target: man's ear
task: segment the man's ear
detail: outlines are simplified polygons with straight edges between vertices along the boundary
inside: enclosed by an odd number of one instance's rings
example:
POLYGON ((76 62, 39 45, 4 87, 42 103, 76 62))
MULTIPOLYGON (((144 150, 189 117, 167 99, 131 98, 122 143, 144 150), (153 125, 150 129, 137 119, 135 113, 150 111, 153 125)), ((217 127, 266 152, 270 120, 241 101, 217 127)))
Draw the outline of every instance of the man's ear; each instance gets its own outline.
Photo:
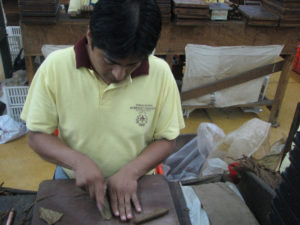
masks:
POLYGON ((91 36, 90 28, 88 28, 87 31, 86 36, 88 44, 89 45, 91 46, 92 43, 91 42, 92 39, 91 36))

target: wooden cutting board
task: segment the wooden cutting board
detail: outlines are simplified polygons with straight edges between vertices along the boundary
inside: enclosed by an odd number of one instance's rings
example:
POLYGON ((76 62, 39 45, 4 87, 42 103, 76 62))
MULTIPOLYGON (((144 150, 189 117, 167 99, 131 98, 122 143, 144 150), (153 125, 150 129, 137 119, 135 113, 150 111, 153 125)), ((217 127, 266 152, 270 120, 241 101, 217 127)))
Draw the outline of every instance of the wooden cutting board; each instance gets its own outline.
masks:
MULTIPOLYGON (((130 225, 135 223, 131 221, 122 224, 119 218, 113 217, 110 221, 105 221, 101 216, 97 209, 95 201, 90 199, 87 193, 86 193, 81 189, 75 186, 75 180, 48 180, 41 183, 37 194, 37 199, 40 199, 49 196, 49 197, 36 203, 34 207, 33 214, 32 225, 46 225, 47 223, 39 218, 39 208, 41 207, 46 208, 60 212, 64 214, 61 220, 54 225, 113 225, 126 224, 130 225)), ((169 208, 169 214, 143 224, 148 225, 179 225, 178 219, 168 184, 164 177, 160 175, 152 175, 150 176, 145 176, 139 180, 138 195, 143 210, 142 214, 133 213, 136 218, 153 210, 159 208, 169 208)))

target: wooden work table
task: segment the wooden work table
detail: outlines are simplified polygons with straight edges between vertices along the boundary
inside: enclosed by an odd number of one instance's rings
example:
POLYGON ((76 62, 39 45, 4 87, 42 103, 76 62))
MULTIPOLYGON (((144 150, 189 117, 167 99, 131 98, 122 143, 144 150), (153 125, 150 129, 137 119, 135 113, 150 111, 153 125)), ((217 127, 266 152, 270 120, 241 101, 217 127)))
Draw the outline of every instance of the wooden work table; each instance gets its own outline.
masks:
MULTIPOLYGON (((258 45, 269 45, 276 44, 285 45, 282 53, 285 57, 286 62, 282 72, 274 100, 262 103, 257 105, 266 105, 272 107, 269 121, 275 126, 278 126, 277 119, 279 111, 288 81, 288 75, 293 57, 296 54, 297 44, 300 39, 300 28, 267 27, 247 26, 244 21, 204 21, 195 26, 179 26, 172 23, 163 24, 161 35, 157 46, 155 54, 167 56, 167 61, 171 64, 173 54, 184 54, 186 45, 190 43, 195 44, 202 44, 214 46, 258 45)), ((32 80, 34 74, 33 57, 41 55, 41 48, 44 44, 67 45, 71 45, 77 42, 86 32, 88 25, 88 19, 71 19, 65 14, 60 16, 58 22, 54 25, 21 23, 25 60, 29 82, 32 80)))
MULTIPOLYGON (((97 210, 95 202, 91 201, 88 194, 75 186, 74 180, 50 180, 41 182, 38 193, 31 191, 26 191, 7 188, 0 188, 3 193, 0 196, 0 210, 1 214, 14 208, 16 213, 14 220, 14 224, 23 224, 25 217, 33 224, 47 224, 40 219, 38 209, 41 207, 52 209, 64 213, 64 218, 57 224, 96 224, 94 220, 98 220, 97 224, 129 224, 134 224, 131 222, 122 222, 117 218, 113 217, 110 221, 104 221, 97 210), (78 190, 80 193, 78 196, 78 190)), ((144 195, 139 196, 141 203, 149 203, 143 205, 144 212, 155 210, 153 209, 164 208, 169 209, 168 214, 154 221, 150 224, 165 225, 169 224, 186 225, 191 225, 189 215, 181 188, 178 182, 167 182, 163 176, 159 175, 157 176, 148 176, 140 187, 139 191, 143 190, 144 195), (164 189, 159 188, 164 187, 164 189)))

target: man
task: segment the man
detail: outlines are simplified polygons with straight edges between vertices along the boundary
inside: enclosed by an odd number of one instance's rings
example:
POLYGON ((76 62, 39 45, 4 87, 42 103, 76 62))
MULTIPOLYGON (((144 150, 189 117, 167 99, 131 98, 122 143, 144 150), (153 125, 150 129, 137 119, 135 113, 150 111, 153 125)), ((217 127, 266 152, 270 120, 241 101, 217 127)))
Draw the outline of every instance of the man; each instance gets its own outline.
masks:
POLYGON ((137 212, 141 212, 141 206, 136 194, 138 179, 147 173, 172 153, 175 145, 175 139, 179 134, 179 130, 184 127, 179 95, 176 83, 167 63, 151 54, 158 40, 161 28, 161 18, 159 9, 154 0, 100 0, 95 7, 86 36, 73 47, 57 51, 48 56, 37 72, 31 85, 21 118, 25 120, 30 131, 29 136, 29 144, 41 157, 62 167, 68 178, 75 178, 78 186, 86 188, 92 198, 96 199, 99 210, 103 207, 104 195, 108 189, 112 211, 115 216, 119 216, 122 221, 132 218, 131 201, 137 212), (59 138, 51 135, 58 126, 59 138))

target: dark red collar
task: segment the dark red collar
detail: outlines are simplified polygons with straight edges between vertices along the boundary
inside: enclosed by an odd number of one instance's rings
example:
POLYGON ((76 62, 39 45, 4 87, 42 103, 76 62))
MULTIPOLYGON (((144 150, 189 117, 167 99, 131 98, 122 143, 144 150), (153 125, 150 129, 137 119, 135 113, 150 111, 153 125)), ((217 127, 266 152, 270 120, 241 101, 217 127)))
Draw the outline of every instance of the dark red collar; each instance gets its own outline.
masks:
MULTIPOLYGON (((92 66, 86 48, 87 41, 86 37, 84 37, 76 43, 74 47, 76 58, 76 68, 85 67, 89 69, 92 69, 92 66)), ((131 77, 134 78, 143 75, 148 75, 149 73, 149 64, 148 59, 147 61, 143 61, 141 65, 134 71, 132 72, 131 77)))

